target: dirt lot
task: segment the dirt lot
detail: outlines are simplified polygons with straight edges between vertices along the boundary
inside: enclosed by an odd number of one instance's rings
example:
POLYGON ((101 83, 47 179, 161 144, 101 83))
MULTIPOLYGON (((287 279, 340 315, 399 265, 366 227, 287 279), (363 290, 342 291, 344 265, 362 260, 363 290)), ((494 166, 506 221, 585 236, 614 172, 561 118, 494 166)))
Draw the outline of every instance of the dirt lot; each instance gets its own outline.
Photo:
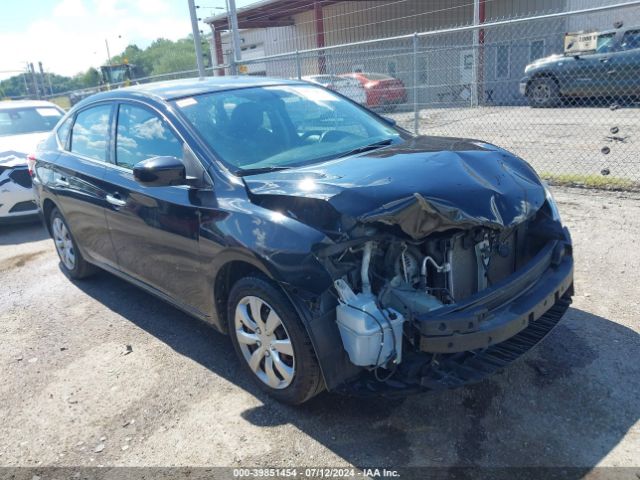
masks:
POLYGON ((574 466, 634 466, 640 476, 640 362, 640 195, 556 189, 563 216, 575 238, 577 296, 567 316, 548 338, 529 355, 500 374, 471 388, 394 400, 377 399, 359 400, 325 393, 298 409, 279 405, 261 394, 242 377, 228 339, 153 297, 105 273, 83 282, 71 282, 60 271, 53 245, 39 226, 0 227, 0 466, 191 465, 226 466, 397 466, 401 465, 574 466))
MULTIPOLYGON (((537 171, 545 175, 576 176, 593 175, 600 178, 602 170, 609 169, 607 179, 615 181, 619 179, 640 183, 640 108, 621 108, 617 110, 606 108, 574 108, 534 109, 527 107, 483 107, 474 109, 462 108, 424 109, 420 111, 420 129, 422 134, 443 135, 482 139, 511 150, 532 164, 537 171), (610 153, 606 155, 600 151, 604 147, 609 147, 610 153), (617 127, 619 131, 615 135, 610 132, 611 127, 617 127), (620 140, 612 141, 611 137, 616 137, 620 140)), ((399 113, 391 115, 403 126, 413 131, 413 113, 399 113)))

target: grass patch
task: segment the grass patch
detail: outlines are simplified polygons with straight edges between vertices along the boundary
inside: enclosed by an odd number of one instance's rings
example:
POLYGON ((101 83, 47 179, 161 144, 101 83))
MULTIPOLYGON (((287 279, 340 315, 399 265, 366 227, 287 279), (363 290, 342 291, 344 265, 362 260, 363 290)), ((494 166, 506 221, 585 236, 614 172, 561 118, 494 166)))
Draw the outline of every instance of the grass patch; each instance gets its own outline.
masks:
POLYGON ((576 187, 610 190, 629 191, 640 191, 640 182, 636 182, 623 178, 599 175, 569 174, 558 174, 543 172, 540 176, 551 185, 569 186, 576 187))
POLYGON ((54 103, 66 111, 70 109, 71 105, 70 100, 68 96, 59 96, 48 99, 53 103, 54 103))

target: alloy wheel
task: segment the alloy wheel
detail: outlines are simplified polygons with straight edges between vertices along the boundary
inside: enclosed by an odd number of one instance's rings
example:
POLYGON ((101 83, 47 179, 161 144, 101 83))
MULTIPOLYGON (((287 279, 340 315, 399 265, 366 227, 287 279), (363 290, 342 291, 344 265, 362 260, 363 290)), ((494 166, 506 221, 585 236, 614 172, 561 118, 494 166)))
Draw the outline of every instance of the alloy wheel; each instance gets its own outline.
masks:
POLYGON ((533 98, 537 101, 545 101, 549 99, 552 95, 551 88, 545 83, 541 83, 536 85, 532 88, 532 94, 533 98))
POLYGON ((76 260, 73 242, 66 226, 60 217, 55 217, 52 224, 52 229, 55 246, 60 259, 65 267, 69 270, 73 270, 75 266, 76 260))
POLYGON ((235 335, 244 358, 255 375, 264 383, 273 389, 283 389, 289 386, 293 380, 295 373, 295 358, 291 339, 280 317, 272 307, 257 296, 246 296, 239 301, 235 310, 235 335))

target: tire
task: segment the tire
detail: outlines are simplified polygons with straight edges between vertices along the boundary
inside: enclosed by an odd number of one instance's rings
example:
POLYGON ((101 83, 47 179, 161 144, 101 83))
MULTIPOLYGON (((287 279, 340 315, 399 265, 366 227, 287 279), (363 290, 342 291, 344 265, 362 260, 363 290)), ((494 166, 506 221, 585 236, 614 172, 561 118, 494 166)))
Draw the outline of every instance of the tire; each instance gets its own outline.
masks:
POLYGON ((527 90, 527 98, 530 106, 534 108, 552 108, 560 105, 562 99, 561 98, 559 86, 554 79, 547 77, 533 79, 527 90))
POLYGON ((395 112, 398 108, 398 104, 394 103, 388 103, 383 106, 382 111, 385 113, 391 113, 395 112))
POLYGON ((229 333, 235 350, 244 369, 262 390, 280 402, 295 405, 303 403, 324 390, 324 383, 315 353, 306 330, 297 314, 284 294, 268 279, 256 276, 248 276, 235 283, 229 295, 227 317, 229 333))
POLYGON ((51 232, 60 261, 61 267, 65 274, 74 279, 83 279, 97 272, 97 268, 85 260, 80 252, 68 226, 60 211, 56 207, 51 211, 50 218, 50 226, 51 232))

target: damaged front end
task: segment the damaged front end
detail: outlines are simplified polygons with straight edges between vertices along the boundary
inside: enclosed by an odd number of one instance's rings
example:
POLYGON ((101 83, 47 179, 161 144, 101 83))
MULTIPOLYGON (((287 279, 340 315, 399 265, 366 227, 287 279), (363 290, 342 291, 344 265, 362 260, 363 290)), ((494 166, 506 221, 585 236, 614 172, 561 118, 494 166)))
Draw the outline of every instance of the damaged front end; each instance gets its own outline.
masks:
POLYGON ((254 203, 282 213, 322 231, 333 241, 318 245, 313 253, 335 282, 317 317, 336 323, 342 348, 352 366, 339 382, 328 382, 328 388, 363 393, 450 388, 481 380, 525 353, 552 329, 569 306, 573 288, 573 264, 570 234, 561 224, 553 199, 527 164, 504 151, 489 145, 452 139, 447 150, 433 138, 427 145, 425 139, 415 139, 400 149, 386 149, 358 160, 368 162, 357 185, 352 163, 347 171, 341 161, 323 168, 297 169, 282 181, 259 177, 248 184, 254 203), (304 193, 291 188, 294 184, 306 189, 304 193))
POLYGON ((456 386, 480 379, 518 357, 538 342, 556 323, 569 305, 572 292, 572 271, 571 246, 568 233, 550 218, 550 211, 545 207, 533 217, 509 229, 474 228, 433 234, 419 241, 370 230, 371 239, 358 246, 350 246, 340 253, 322 258, 336 272, 345 264, 353 267, 334 283, 339 298, 336 319, 344 346, 352 363, 370 369, 371 375, 362 374, 356 384, 368 391, 378 391, 385 388, 375 384, 383 378, 388 388, 436 388, 456 386))

